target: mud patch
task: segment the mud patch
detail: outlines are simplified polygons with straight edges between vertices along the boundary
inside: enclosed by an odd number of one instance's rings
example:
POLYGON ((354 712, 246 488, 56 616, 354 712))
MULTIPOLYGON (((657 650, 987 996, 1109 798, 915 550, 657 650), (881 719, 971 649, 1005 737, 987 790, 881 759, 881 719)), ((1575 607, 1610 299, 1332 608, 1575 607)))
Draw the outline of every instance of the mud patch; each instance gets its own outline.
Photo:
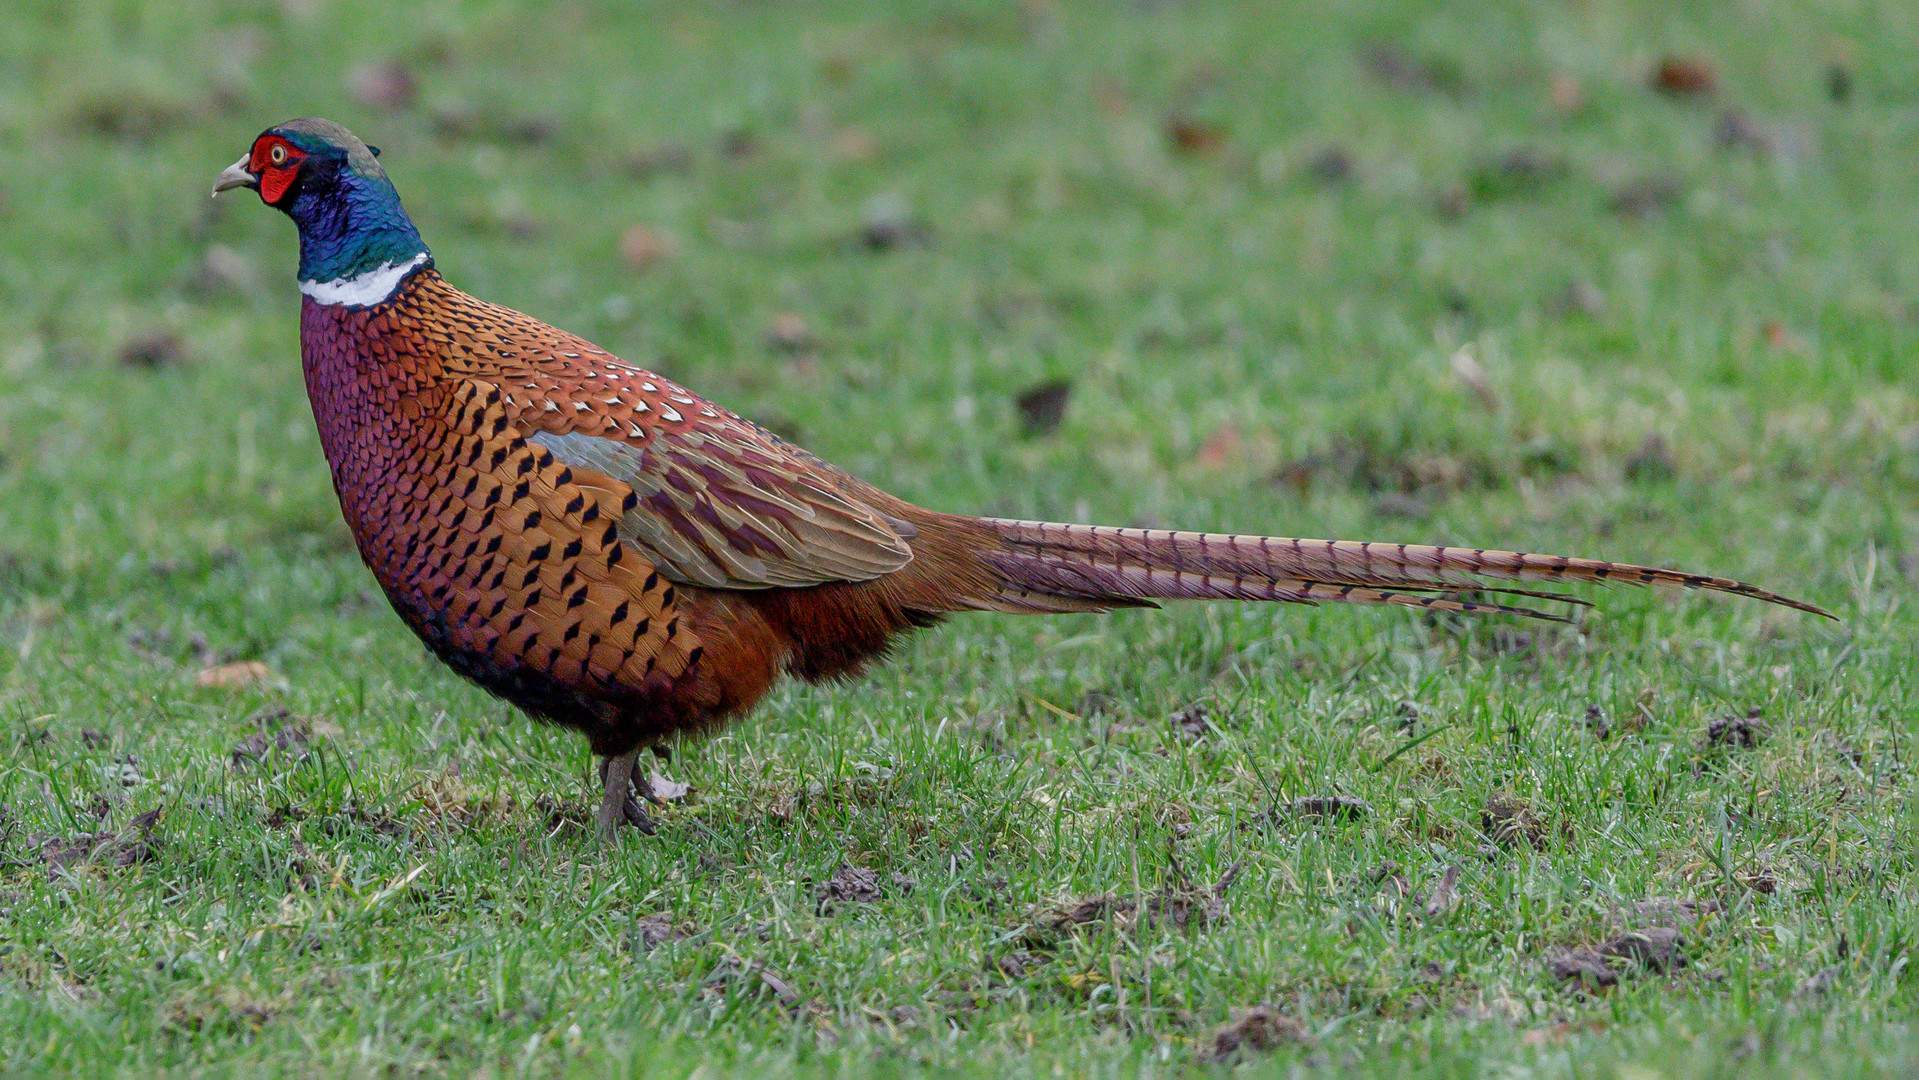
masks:
POLYGON ((1210 704, 1199 700, 1172 714, 1171 723, 1175 733, 1183 740, 1189 742, 1198 742, 1214 735, 1217 731, 1215 715, 1210 704))
POLYGON ((29 839, 50 879, 81 866, 92 865, 117 868, 124 868, 152 861, 157 858, 161 843, 154 833, 163 811, 157 808, 136 816, 124 830, 89 833, 67 836, 46 836, 29 839))
POLYGON ((169 1002, 162 1013, 162 1028, 169 1034, 186 1037, 202 1038, 217 1034, 237 1034, 249 1040, 285 1009, 286 1001, 264 999, 230 988, 193 990, 169 1002))
POLYGON ((816 892, 817 912, 823 915, 829 913, 836 905, 853 903, 866 904, 876 903, 883 898, 880 875, 877 871, 841 863, 830 877, 816 892))
POLYGON ((696 927, 674 922, 668 914, 655 913, 638 918, 630 932, 630 943, 635 950, 643 953, 650 952, 661 945, 687 938, 697 931, 696 927))
POLYGON ((1743 716, 1722 716, 1709 721, 1705 730, 1705 746, 1750 749, 1759 745, 1767 735, 1767 727, 1762 719, 1763 709, 1755 705, 1743 716))
POLYGON ((1601 989, 1617 985, 1622 977, 1645 973, 1668 973, 1686 965, 1685 939, 1679 930, 1671 927, 1650 926, 1624 933, 1597 946, 1563 946, 1549 949, 1545 955, 1545 967, 1554 976, 1565 981, 1581 983, 1586 989, 1601 989))
POLYGON ((255 713, 249 720, 257 729, 232 747, 229 753, 231 771, 243 772, 272 758, 274 764, 296 764, 308 757, 313 728, 311 718, 294 714, 284 707, 274 707, 255 713))
POLYGON ((1057 429, 1063 421, 1071 390, 1070 382, 1062 379, 1048 381, 1031 387, 1019 393, 1015 399, 1022 434, 1029 438, 1049 434, 1057 429))
POLYGON ((1335 820, 1353 821, 1368 817, 1374 810, 1367 801, 1352 796, 1340 795, 1328 795, 1297 798, 1285 804, 1275 817, 1284 817, 1310 821, 1335 820))
POLYGON ((788 978, 762 961, 731 954, 725 956, 707 979, 699 992, 701 996, 711 998, 740 993, 769 996, 789 1019, 796 1019, 813 1008, 788 978))
POLYGON ((1230 1022, 1214 1030, 1207 1042, 1204 1055, 1207 1060, 1220 1063, 1235 1062, 1253 1053, 1269 1053, 1287 1046, 1311 1047, 1317 1040, 1299 1021, 1268 1005, 1260 1005, 1243 1010, 1230 1022))
POLYGON ((1082 928, 1108 924, 1121 933, 1168 927, 1180 932, 1195 931, 1222 924, 1226 918, 1225 894, 1238 876, 1240 865, 1234 862, 1211 885, 1196 885, 1179 862, 1173 859, 1165 885, 1142 904, 1110 892, 1040 907, 1013 939, 1026 949, 1051 950, 1082 928))
POLYGON ((1608 922, 1615 930, 1622 931, 1651 928, 1664 928, 1701 931, 1710 920, 1724 911, 1724 905, 1717 900, 1698 900, 1667 897, 1654 897, 1614 910, 1608 917, 1608 922))
POLYGON ((1511 847, 1521 842, 1538 850, 1543 849, 1548 829, 1545 824, 1525 800, 1513 796, 1496 794, 1488 797, 1481 809, 1480 828, 1488 841, 1501 847, 1511 847))

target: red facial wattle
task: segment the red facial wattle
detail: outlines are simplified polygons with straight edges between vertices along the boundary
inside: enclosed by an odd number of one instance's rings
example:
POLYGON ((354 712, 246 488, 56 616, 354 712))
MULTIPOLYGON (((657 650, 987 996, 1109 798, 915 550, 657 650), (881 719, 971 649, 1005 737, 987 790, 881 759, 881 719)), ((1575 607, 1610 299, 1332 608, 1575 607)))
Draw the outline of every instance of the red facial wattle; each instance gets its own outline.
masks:
POLYGON ((289 190, 297 176, 299 165, 305 155, 283 139, 267 136, 256 143, 249 162, 249 169, 259 177, 259 189, 262 199, 270 205, 277 205, 289 190))
POLYGON ((268 168, 260 176, 260 190, 262 198, 269 204, 278 204, 294 181, 296 171, 293 167, 268 168))

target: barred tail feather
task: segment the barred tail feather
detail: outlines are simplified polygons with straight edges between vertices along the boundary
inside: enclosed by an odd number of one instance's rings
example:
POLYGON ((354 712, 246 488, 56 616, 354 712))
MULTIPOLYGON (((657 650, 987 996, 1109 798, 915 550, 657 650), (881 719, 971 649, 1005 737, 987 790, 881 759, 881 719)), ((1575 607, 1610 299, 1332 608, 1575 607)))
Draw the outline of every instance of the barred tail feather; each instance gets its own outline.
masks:
POLYGON ((1185 532, 992 519, 980 519, 1001 541, 981 554, 988 567, 1001 579, 1004 600, 1018 606, 1041 606, 1040 598, 1056 598, 1076 607, 1138 605, 1157 599, 1238 599, 1304 603, 1327 602, 1381 603, 1435 610, 1514 614, 1565 621, 1563 617, 1531 609, 1433 594, 1481 591, 1585 604, 1579 599, 1545 592, 1490 586, 1487 579, 1536 582, 1583 581, 1692 588, 1734 594, 1831 618, 1822 608, 1727 578, 1583 558, 1452 547, 1185 532))

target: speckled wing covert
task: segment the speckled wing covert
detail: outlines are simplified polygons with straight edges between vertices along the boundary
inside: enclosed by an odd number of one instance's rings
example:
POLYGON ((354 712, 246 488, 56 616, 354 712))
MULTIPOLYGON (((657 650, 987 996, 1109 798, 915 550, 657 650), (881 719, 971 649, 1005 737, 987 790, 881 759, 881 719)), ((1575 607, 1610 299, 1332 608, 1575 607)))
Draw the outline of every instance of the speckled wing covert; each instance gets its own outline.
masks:
POLYGON ((525 316, 454 292, 457 305, 446 321, 470 327, 487 354, 467 377, 500 385, 506 408, 529 439, 574 469, 577 482, 592 485, 595 474, 632 490, 635 497, 620 518, 619 533, 672 581, 714 588, 757 589, 865 581, 901 568, 912 559, 911 527, 861 502, 859 482, 662 377, 619 360, 587 342, 525 316))

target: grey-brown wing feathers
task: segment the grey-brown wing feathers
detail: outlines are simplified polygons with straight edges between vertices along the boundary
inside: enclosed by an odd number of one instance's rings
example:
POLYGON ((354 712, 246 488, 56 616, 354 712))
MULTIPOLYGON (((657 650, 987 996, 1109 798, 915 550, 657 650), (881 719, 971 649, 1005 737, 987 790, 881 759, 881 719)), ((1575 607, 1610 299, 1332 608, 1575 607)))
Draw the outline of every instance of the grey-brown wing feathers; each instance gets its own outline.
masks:
POLYGON ((753 589, 867 581, 905 566, 914 557, 910 546, 887 517, 842 492, 802 460, 780 455, 777 444, 745 445, 694 430, 655 433, 645 445, 586 433, 534 432, 530 437, 571 467, 598 473, 631 487, 638 500, 618 525, 621 537, 638 547, 672 581, 715 588, 753 589))

